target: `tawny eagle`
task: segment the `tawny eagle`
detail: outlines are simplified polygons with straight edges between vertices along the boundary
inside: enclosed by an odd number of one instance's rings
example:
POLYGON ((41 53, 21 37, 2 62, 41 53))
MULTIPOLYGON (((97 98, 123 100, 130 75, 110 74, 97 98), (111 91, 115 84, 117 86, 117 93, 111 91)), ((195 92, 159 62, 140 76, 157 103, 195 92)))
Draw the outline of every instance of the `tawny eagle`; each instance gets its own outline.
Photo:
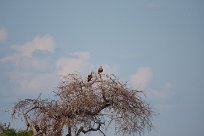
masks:
POLYGON ((103 70, 102 66, 100 66, 98 70, 99 77, 101 78, 101 77, 103 70))
POLYGON ((87 82, 91 81, 93 73, 92 71, 88 76, 87 81, 87 82))

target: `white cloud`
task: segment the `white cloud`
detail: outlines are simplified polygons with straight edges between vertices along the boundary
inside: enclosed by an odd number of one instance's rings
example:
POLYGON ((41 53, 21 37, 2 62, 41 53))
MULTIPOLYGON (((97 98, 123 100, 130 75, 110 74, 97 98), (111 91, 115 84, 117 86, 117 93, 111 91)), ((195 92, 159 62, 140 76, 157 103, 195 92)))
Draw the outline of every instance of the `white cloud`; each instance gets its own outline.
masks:
POLYGON ((14 65, 16 67, 22 69, 20 70, 34 69, 43 70, 49 67, 50 67, 50 65, 47 61, 46 58, 38 58, 33 56, 33 53, 36 51, 50 52, 50 53, 54 52, 54 41, 52 37, 48 35, 46 35, 41 37, 37 36, 31 41, 26 42, 25 44, 19 45, 14 45, 10 48, 14 50, 14 53, 8 55, 0 59, 0 62, 4 62, 3 63, 7 62, 11 62, 10 64, 14 65))
POLYGON ((54 52, 54 41, 52 37, 48 35, 46 35, 42 37, 36 36, 33 40, 26 43, 22 45, 17 45, 19 46, 15 45, 11 46, 12 49, 15 50, 15 53, 5 57, 0 60, 4 62, 9 61, 13 61, 17 62, 21 60, 23 58, 28 57, 26 58, 31 58, 33 57, 33 53, 36 51, 41 51, 54 52))
POLYGON ((7 32, 5 28, 0 28, 0 41, 3 41, 7 39, 7 32))
POLYGON ((149 83, 152 78, 152 73, 151 68, 147 67, 142 67, 138 69, 137 72, 130 77, 130 84, 135 88, 139 90, 142 90, 146 89, 149 83))
POLYGON ((167 81, 161 89, 150 89, 147 91, 147 95, 151 96, 152 97, 164 99, 172 96, 173 94, 174 96, 173 88, 174 86, 172 82, 168 81, 167 81))
POLYGON ((88 52, 75 52, 70 54, 71 56, 67 58, 63 57, 59 59, 58 58, 57 65, 58 74, 63 75, 65 75, 71 73, 81 72, 83 70, 88 68, 89 70, 91 67, 91 65, 89 61, 90 55, 90 53, 88 52))
POLYGON ((144 90, 146 95, 151 96, 149 97, 156 98, 165 99, 170 97, 174 95, 173 88, 174 86, 172 82, 170 81, 168 81, 162 86, 158 89, 155 89, 150 86, 151 81, 153 77, 152 71, 151 68, 147 67, 142 67, 138 69, 136 73, 131 76, 130 81, 131 86, 135 88, 136 89, 140 90, 144 90))

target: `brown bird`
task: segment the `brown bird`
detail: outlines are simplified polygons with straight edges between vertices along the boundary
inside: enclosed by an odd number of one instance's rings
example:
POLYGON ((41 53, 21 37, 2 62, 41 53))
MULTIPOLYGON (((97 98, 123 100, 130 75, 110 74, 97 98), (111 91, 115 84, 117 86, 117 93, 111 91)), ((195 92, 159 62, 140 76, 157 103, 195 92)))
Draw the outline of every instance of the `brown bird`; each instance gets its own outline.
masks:
POLYGON ((103 70, 102 66, 100 66, 98 70, 99 77, 101 78, 101 77, 103 70))
POLYGON ((91 81, 93 72, 92 72, 88 75, 87 80, 87 82, 91 81))
POLYGON ((36 129, 37 133, 40 129, 38 125, 35 125, 34 128, 36 129))

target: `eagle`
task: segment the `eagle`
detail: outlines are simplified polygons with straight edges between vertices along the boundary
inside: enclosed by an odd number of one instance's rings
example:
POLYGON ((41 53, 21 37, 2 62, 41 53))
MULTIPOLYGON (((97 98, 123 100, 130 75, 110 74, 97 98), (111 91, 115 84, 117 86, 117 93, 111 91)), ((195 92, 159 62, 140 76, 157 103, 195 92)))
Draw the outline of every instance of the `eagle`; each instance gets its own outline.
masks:
POLYGON ((99 77, 101 78, 101 77, 103 70, 102 66, 100 65, 99 69, 98 70, 99 77))
POLYGON ((88 75, 87 79, 87 82, 90 82, 92 78, 93 72, 92 72, 88 75))
POLYGON ((37 132, 41 130, 40 129, 38 125, 35 125, 34 128, 35 128, 37 132))

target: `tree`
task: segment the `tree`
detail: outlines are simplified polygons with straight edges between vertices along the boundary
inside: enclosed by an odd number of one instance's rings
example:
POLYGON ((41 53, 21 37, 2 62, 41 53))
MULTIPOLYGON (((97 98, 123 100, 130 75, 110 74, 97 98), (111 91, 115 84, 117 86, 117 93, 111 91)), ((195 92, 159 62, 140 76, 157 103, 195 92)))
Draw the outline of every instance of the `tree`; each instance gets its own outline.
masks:
POLYGON ((13 128, 10 128, 10 122, 7 126, 5 122, 3 125, 0 121, 0 136, 32 136, 32 131, 21 130, 17 131, 13 128))
POLYGON ((34 99, 26 99, 18 101, 13 108, 12 117, 21 116, 24 118, 25 123, 30 130, 32 130, 34 136, 59 136, 63 134, 64 131, 67 135, 65 136, 78 136, 82 134, 82 133, 86 134, 95 131, 99 132, 105 136, 105 131, 107 127, 111 124, 115 125, 115 130, 120 134, 128 135, 133 134, 140 134, 146 130, 146 129, 151 130, 152 124, 151 120, 154 114, 150 105, 143 100, 141 96, 144 93, 141 91, 129 89, 126 83, 121 82, 115 75, 108 75, 102 74, 102 77, 100 79, 98 74, 92 73, 91 80, 87 81, 87 79, 83 77, 79 74, 70 74, 64 77, 57 87, 57 88, 54 92, 55 99, 43 99, 39 96, 38 98, 34 99))

